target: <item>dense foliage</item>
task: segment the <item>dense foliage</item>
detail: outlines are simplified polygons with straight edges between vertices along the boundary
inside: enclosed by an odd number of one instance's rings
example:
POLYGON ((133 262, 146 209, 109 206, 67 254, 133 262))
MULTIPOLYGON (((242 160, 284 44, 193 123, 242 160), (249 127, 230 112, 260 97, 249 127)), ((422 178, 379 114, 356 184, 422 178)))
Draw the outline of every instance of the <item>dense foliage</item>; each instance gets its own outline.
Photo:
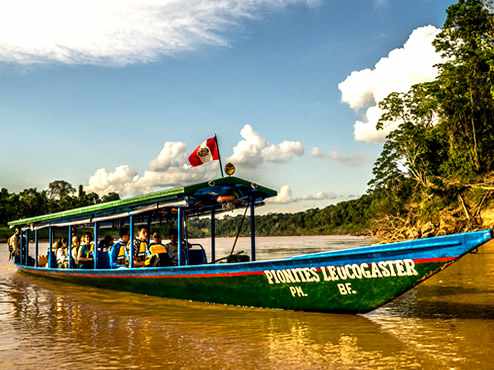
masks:
POLYGON ((35 216, 83 206, 91 205, 103 202, 120 199, 119 195, 115 193, 110 193, 101 197, 94 193, 86 193, 81 185, 77 190, 69 183, 65 181, 54 181, 49 184, 48 189, 39 191, 35 188, 26 189, 18 193, 11 193, 3 187, 0 191, 0 226, 5 225, 10 221, 21 218, 35 216))

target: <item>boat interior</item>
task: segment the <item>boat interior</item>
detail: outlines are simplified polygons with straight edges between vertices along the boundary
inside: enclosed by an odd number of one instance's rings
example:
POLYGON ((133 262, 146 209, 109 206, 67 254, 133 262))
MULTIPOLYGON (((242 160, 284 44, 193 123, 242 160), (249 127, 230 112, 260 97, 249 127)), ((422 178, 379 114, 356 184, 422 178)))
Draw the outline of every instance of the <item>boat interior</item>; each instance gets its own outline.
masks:
POLYGON ((11 222, 8 226, 20 229, 20 249, 15 261, 19 265, 50 269, 99 269, 180 266, 235 262, 256 261, 256 243, 255 208, 264 205, 265 199, 277 195, 276 191, 236 177, 225 177, 215 180, 190 186, 175 188, 134 197, 15 221, 11 222), (224 257, 216 258, 216 220, 221 213, 232 211, 237 209, 243 214, 235 236, 231 253, 224 257), (209 218, 210 250, 208 254, 201 244, 189 242, 191 219, 209 218), (244 223, 248 217, 250 236, 250 255, 233 252, 244 223), (112 250, 118 238, 122 241, 122 230, 127 230, 125 240, 125 256, 117 264, 112 257, 112 250), (153 234, 159 238, 159 243, 165 246, 168 255, 165 259, 163 252, 154 254, 150 247, 158 241, 153 239, 153 234), (83 244, 89 253, 83 259, 77 251, 83 244), (40 240, 48 240, 46 253, 40 251, 40 240), (170 255, 170 248, 176 245, 174 256, 170 255), (76 245, 79 237, 83 237, 80 245, 76 245), (143 256, 139 254, 143 245, 143 256))

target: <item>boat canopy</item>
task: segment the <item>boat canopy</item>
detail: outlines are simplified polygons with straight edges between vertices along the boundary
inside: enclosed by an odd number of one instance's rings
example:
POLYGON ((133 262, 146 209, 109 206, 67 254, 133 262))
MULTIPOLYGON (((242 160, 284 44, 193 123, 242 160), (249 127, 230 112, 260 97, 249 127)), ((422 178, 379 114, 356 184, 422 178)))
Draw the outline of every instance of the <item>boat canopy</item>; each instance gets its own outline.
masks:
POLYGON ((167 207, 183 208, 185 213, 190 216, 207 214, 212 211, 219 212, 247 206, 253 202, 256 206, 262 205, 265 199, 277 195, 276 191, 243 179, 235 177, 223 177, 211 181, 154 192, 121 200, 114 201, 33 217, 21 219, 9 222, 9 227, 25 227, 36 229, 51 226, 65 226, 91 223, 110 220, 152 211, 167 207))

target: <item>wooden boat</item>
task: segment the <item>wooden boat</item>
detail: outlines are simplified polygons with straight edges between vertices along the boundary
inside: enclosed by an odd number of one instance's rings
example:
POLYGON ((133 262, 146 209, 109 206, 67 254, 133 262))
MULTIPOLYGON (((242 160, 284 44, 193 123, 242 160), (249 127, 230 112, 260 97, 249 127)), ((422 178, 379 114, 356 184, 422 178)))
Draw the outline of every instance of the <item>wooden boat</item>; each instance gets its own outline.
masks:
MULTIPOLYGON (((280 259, 256 261, 255 224, 254 210, 268 198, 276 195, 275 191, 246 180, 234 177, 227 177, 204 183, 157 192, 123 200, 10 222, 10 227, 22 227, 21 254, 17 261, 18 269, 24 273, 99 287, 173 298, 237 305, 339 313, 364 313, 375 309, 397 297, 431 276, 447 267, 492 238, 491 230, 487 230, 387 244, 301 255, 280 259), (77 269, 70 257, 68 268, 58 268, 50 261, 47 267, 38 266, 39 254, 38 231, 47 228, 50 248, 53 240, 53 232, 62 230, 67 233, 69 244, 75 227, 91 227, 94 233, 94 240, 98 240, 99 232, 109 227, 129 225, 132 241, 135 227, 143 224, 154 225, 162 218, 173 219, 177 229, 179 245, 187 245, 187 220, 198 215, 211 217, 211 249, 209 263, 201 246, 190 248, 179 248, 177 265, 164 267, 134 267, 133 258, 129 257, 128 266, 115 269, 99 265, 97 252, 93 268, 77 269), (223 211, 243 207, 250 210, 251 249, 249 261, 229 263, 216 263, 215 248, 215 216, 223 211), (34 258, 29 256, 29 242, 34 239, 36 252, 34 258)), ((129 256, 133 255, 131 242, 129 256)))

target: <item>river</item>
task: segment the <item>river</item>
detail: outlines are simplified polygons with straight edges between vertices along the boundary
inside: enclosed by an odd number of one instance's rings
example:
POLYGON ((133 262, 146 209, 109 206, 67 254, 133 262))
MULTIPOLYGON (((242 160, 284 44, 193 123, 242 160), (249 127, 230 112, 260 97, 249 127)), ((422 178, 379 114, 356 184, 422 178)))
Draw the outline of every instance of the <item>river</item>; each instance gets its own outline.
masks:
MULTIPOLYGON (((459 262, 393 302, 367 315, 336 315, 238 307, 173 300, 79 286, 32 277, 16 272, 15 267, 7 262, 7 247, 0 243, 0 368, 5 369, 96 369, 149 368, 188 369, 291 369, 402 368, 492 368, 494 355, 494 246, 481 249, 479 253, 468 255, 459 262)), ((320 236, 316 237, 278 237, 258 238, 258 258, 262 259, 362 245, 368 241, 357 237, 320 236)), ((218 257, 230 249, 232 239, 217 240, 218 257)), ((237 248, 248 251, 248 239, 241 238, 237 248)))

